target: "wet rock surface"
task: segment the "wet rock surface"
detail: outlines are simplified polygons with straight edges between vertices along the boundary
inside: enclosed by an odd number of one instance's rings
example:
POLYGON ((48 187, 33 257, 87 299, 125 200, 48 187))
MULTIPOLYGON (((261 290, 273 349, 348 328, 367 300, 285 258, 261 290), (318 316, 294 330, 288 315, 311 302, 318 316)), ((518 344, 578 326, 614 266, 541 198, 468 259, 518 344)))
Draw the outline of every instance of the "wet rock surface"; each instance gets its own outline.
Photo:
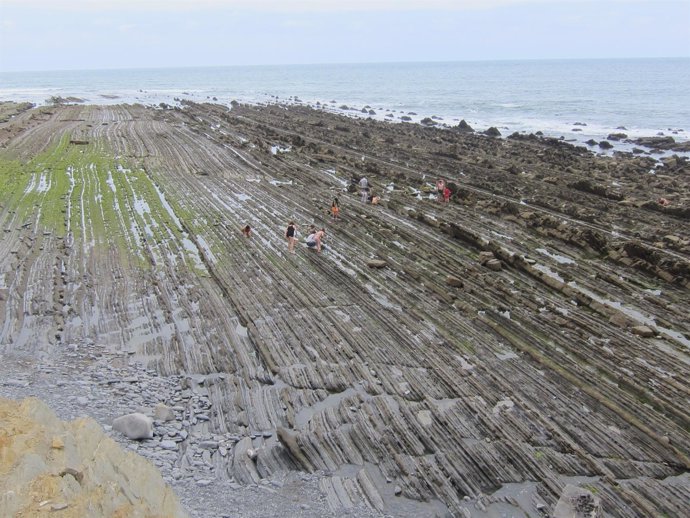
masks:
POLYGON ((63 419, 86 413, 101 423, 115 440, 153 461, 193 516, 367 516, 484 516, 486 512, 534 516, 554 511, 568 485, 584 488, 597 498, 591 506, 616 516, 679 515, 688 500, 688 422, 690 235, 690 170, 683 156, 664 161, 624 154, 606 158, 552 139, 517 134, 505 139, 412 124, 390 124, 331 115, 304 107, 187 105, 180 109, 154 109, 141 106, 63 106, 25 111, 0 126, 4 178, 0 242, 1 396, 41 396, 63 419), (327 228, 326 249, 319 254, 302 246, 289 255, 283 233, 289 220, 297 221, 301 242, 310 224, 327 228), (115 419, 135 412, 151 418, 153 438, 134 442, 111 428, 115 419), (382 202, 365 205, 348 186, 364 175, 382 202), (448 204, 437 201, 433 185, 439 176, 455 186, 448 204), (337 194, 342 210, 334 222, 327 210, 337 194), (253 228, 249 239, 239 232, 247 223, 253 228))

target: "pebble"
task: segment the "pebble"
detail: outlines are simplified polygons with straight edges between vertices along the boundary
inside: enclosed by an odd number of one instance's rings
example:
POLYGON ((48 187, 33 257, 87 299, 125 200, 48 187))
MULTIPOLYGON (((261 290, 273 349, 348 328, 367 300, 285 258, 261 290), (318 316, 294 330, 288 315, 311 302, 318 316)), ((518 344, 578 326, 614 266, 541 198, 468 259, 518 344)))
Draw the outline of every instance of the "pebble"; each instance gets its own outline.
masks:
POLYGON ((10 387, 27 387, 29 386, 29 382, 21 380, 13 379, 9 379, 4 382, 3 381, 3 385, 10 387))

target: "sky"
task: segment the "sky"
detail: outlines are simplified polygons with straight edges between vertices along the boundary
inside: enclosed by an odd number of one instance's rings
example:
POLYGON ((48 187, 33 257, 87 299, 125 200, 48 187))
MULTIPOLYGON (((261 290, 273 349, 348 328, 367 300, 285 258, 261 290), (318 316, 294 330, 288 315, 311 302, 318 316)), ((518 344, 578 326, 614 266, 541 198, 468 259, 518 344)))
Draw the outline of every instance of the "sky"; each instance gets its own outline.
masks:
POLYGON ((0 0, 0 71, 63 70, 168 67, 327 63, 356 63, 381 62, 660 57, 690 57, 690 0, 0 0))

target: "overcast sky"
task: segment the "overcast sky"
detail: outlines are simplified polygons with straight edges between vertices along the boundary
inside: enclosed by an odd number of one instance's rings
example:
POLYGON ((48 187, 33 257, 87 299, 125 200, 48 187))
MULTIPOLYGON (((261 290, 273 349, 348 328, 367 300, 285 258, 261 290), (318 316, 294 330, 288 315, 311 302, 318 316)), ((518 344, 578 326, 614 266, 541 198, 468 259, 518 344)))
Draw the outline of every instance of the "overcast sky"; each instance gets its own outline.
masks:
POLYGON ((312 63, 578 58, 641 57, 690 57, 690 0, 0 0, 0 71, 43 70, 312 63))

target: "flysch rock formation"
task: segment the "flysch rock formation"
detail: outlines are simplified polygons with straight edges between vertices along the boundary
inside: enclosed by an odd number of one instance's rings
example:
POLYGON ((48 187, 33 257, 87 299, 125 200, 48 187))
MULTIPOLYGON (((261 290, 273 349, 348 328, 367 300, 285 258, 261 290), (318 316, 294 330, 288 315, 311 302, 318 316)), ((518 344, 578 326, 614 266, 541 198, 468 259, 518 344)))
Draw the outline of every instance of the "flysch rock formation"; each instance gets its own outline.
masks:
MULTIPOLYGON (((196 467, 207 469, 209 479, 248 488, 286 473, 319 474, 319 488, 334 514, 362 506, 392 516, 542 516, 569 505, 565 488, 579 487, 607 516, 683 516, 690 500, 688 410, 690 282, 690 166, 682 155, 661 159, 623 154, 605 158, 556 140, 525 135, 496 138, 448 129, 343 117, 302 106, 187 105, 179 107, 109 106, 61 106, 19 110, 0 126, 2 181, 0 256, 0 349, 6 361, 42 372, 73 354, 85 381, 79 386, 123 401, 119 408, 93 410, 104 423, 140 410, 125 403, 144 378, 130 375, 134 368, 150 374, 146 385, 178 387, 158 401, 175 409, 177 427, 155 424, 151 442, 167 449, 177 479, 196 467), (302 246, 309 224, 326 228, 326 250, 319 254, 302 246), (381 203, 362 204, 352 182, 365 175, 381 203), (291 219, 301 232, 297 254, 288 254, 284 232, 291 219), (440 203, 433 194, 436 179, 443 177, 454 190, 450 203, 440 203), (336 194, 342 207, 339 221, 331 221, 327 210, 336 194), (248 223, 254 231, 248 239, 239 230, 248 223)), ((28 374, 12 386, 41 382, 28 374)))
POLYGON ((100 426, 92 419, 82 419, 67 423, 60 421, 46 405, 37 399, 26 399, 20 403, 0 398, 0 515, 6 517, 18 516, 25 517, 53 515, 67 518, 98 517, 183 518, 187 516, 170 487, 166 486, 156 468, 135 453, 123 451, 118 444, 106 436, 100 426))

